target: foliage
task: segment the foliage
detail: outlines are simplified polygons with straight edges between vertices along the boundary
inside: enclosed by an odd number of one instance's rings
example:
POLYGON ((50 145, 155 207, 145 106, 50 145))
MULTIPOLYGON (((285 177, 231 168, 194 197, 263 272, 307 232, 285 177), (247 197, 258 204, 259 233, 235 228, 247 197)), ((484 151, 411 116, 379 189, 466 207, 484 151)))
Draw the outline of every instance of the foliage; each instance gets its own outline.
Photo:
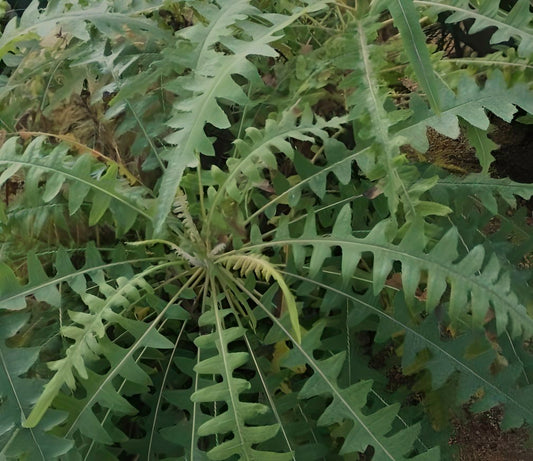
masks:
POLYGON ((509 75, 508 65, 532 68, 532 15, 528 0, 516 0, 509 9, 495 1, 328 1, 274 2, 239 0, 156 2, 149 0, 49 1, 45 8, 36 0, 19 16, 4 19, 2 37, 0 184, 4 198, 0 208, 0 459, 260 459, 271 460, 328 459, 421 460, 450 459, 450 447, 441 443, 450 433, 450 417, 467 403, 473 412, 504 405, 503 429, 533 424, 531 337, 533 333, 531 272, 524 269, 533 244, 520 203, 533 196, 533 185, 491 176, 496 146, 489 134, 495 116, 508 122, 533 116, 532 80, 509 75), (449 59, 427 42, 422 23, 444 17, 449 25, 470 20, 470 34, 490 28, 491 55, 449 59), (453 140, 463 134, 476 153, 480 169, 462 177, 415 160, 429 148, 431 129, 453 140), (389 379, 386 368, 401 369, 401 379, 389 379))

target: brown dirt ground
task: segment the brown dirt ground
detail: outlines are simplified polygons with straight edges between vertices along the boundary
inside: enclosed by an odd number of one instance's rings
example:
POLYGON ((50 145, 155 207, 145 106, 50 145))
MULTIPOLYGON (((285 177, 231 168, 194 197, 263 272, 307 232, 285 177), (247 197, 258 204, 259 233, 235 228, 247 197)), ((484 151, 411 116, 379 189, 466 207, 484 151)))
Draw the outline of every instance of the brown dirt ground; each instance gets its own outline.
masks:
POLYGON ((509 124, 495 117, 492 123, 495 128, 490 136, 494 142, 500 145, 500 148, 493 153, 496 160, 493 166, 496 174, 502 177, 509 177, 516 182, 529 183, 533 182, 533 157, 532 153, 533 139, 533 125, 526 125, 518 123, 509 124))
POLYGON ((477 414, 472 414, 465 407, 463 418, 458 418, 454 421, 455 433, 449 443, 458 446, 459 452, 455 459, 459 461, 533 461, 533 447, 530 438, 530 431, 525 427, 502 432, 499 425, 503 415, 502 407, 495 407, 489 411, 477 414))

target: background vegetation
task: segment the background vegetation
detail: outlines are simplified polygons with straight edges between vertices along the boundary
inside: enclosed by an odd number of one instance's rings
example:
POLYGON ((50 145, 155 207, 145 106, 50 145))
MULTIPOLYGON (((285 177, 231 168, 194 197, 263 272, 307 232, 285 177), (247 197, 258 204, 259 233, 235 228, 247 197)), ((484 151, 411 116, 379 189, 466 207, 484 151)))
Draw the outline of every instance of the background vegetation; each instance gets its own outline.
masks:
MULTIPOLYGON (((466 408, 471 415, 491 410, 500 431, 514 430, 521 442, 533 420, 531 213, 527 203, 533 193, 528 125, 533 117, 532 71, 533 35, 531 4, 528 0, 248 1, 71 0, 31 3, 23 12, 6 9, 0 41, 1 74, 0 225, 0 460, 232 459, 452 460, 454 427, 466 408), (517 163, 521 182, 506 177, 517 163)), ((503 447, 507 457, 527 456, 521 443, 503 447)))

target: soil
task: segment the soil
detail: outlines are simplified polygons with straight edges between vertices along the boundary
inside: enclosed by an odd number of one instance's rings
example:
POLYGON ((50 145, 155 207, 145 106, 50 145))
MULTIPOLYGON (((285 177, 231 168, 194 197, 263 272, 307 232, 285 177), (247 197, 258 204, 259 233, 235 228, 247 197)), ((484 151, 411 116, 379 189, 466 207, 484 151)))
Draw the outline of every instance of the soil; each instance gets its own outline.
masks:
POLYGON ((475 150, 470 146, 466 137, 462 134, 456 139, 449 138, 439 133, 432 128, 428 128, 427 133, 429 144, 429 148, 423 155, 406 146, 405 145, 404 150, 410 159, 414 160, 425 161, 447 170, 454 174, 463 175, 471 173, 476 173, 481 171, 481 167, 478 160, 475 155, 475 150))
POLYGON ((458 455, 454 458, 458 461, 533 461, 533 448, 529 440, 530 432, 527 428, 514 429, 507 431, 502 431, 499 425, 503 416, 503 411, 501 407, 495 407, 489 411, 473 415, 466 406, 463 416, 453 421, 455 433, 450 441, 450 445, 457 445, 459 449, 458 455))
POLYGON ((494 169, 498 176, 507 177, 515 181, 523 183, 529 183, 533 182, 533 157, 532 153, 533 131, 533 125, 527 125, 514 122, 509 124, 498 118, 493 118, 492 123, 495 128, 490 136, 494 142, 500 145, 500 148, 493 153, 495 158, 494 169))

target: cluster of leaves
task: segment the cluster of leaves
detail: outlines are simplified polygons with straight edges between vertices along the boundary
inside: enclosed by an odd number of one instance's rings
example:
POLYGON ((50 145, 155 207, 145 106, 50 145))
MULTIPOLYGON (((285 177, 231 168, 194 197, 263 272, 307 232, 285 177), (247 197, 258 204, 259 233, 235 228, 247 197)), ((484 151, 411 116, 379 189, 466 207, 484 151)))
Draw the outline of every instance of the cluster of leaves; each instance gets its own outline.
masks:
POLYGON ((533 195, 533 185, 489 176, 496 144, 487 135, 495 116, 511 123, 519 110, 533 116, 531 80, 508 73, 510 65, 531 72, 533 17, 528 0, 512 2, 447 0, 328 1, 194 0, 164 3, 148 0, 49 1, 46 7, 34 0, 21 16, 5 20, 0 40, 1 80, 0 223, 0 459, 84 460, 95 459, 327 459, 424 460, 448 459, 449 413, 468 403, 475 412, 503 405, 503 429, 533 423, 531 338, 533 334, 531 276, 522 259, 533 250, 523 211, 507 212, 533 195), (434 22, 444 12, 450 25, 469 20, 471 34, 490 28, 491 55, 448 60, 426 43, 421 17, 434 22), (423 155, 432 129, 450 139, 465 135, 479 159, 480 171, 461 177, 414 160, 407 146, 423 155), (400 377, 391 378, 390 369, 401 370, 400 377))

